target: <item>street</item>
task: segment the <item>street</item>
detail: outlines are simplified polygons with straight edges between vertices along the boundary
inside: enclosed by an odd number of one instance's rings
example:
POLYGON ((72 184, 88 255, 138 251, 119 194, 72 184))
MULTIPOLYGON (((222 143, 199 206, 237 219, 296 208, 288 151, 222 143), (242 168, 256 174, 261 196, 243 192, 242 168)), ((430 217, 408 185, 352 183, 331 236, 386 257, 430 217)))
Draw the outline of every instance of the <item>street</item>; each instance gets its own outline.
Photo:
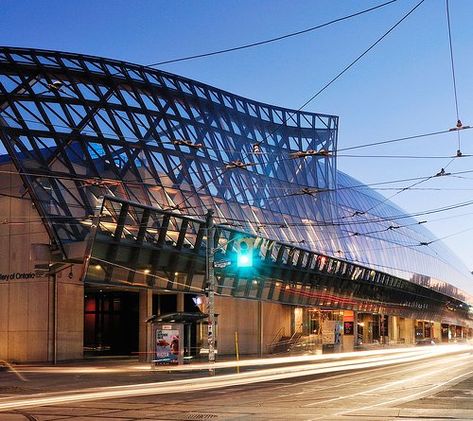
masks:
MULTIPOLYGON (((470 348, 451 347, 449 352, 436 351, 442 347, 410 348, 407 353, 368 356, 341 359, 337 356, 331 360, 261 369, 248 368, 239 373, 210 376, 204 371, 198 374, 188 371, 181 373, 138 371, 131 369, 123 371, 118 378, 116 373, 97 370, 95 375, 80 374, 64 371, 63 378, 26 368, 20 371, 30 382, 0 382, 3 395, 0 400, 1 420, 117 420, 234 420, 265 420, 288 419, 300 420, 373 419, 473 419, 473 355, 470 348), (38 392, 39 384, 48 384, 48 393, 31 393, 27 397, 24 391, 38 392), (150 382, 153 377, 160 377, 160 382, 150 382), (12 383, 23 387, 18 386, 16 394, 12 383), (73 380, 67 387, 66 378, 73 380), (118 399, 106 399, 115 395, 118 399), (302 378, 296 372, 302 372, 302 378)), ((12 377, 11 372, 3 375, 12 377)))

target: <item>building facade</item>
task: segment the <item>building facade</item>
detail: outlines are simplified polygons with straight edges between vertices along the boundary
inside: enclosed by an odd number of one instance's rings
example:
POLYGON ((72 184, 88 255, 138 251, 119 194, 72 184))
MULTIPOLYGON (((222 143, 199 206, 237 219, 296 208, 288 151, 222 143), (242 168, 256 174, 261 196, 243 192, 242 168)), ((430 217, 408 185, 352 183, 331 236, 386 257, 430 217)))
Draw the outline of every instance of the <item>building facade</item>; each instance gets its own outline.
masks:
POLYGON ((205 319, 195 315, 205 314, 205 281, 206 219, 210 208, 216 225, 217 299, 219 352, 232 353, 234 332, 238 332, 243 353, 260 354, 276 350, 289 337, 319 343, 324 331, 335 329, 338 344, 346 350, 366 342, 414 342, 428 337, 440 340, 463 339, 471 333, 472 275, 458 259, 420 223, 380 195, 339 170, 336 165, 338 117, 286 109, 253 101, 176 75, 125 62, 62 52, 4 47, 0 51, 0 233, 2 237, 0 277, 0 358, 25 361, 50 361, 83 357, 83 353, 144 354, 152 345, 146 320, 152 315, 186 317, 188 353, 195 353, 205 345, 205 319), (255 267, 241 271, 234 263, 236 238, 253 239, 255 267))

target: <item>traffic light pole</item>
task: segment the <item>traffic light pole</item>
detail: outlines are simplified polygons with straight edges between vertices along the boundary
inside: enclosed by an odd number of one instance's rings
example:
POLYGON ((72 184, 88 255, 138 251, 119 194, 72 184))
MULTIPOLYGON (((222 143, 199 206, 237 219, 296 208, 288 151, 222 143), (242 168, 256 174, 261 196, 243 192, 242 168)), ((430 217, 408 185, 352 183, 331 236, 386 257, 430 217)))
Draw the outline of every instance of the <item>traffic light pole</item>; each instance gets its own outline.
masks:
MULTIPOLYGON (((207 238, 206 257, 206 281, 208 301, 208 359, 211 364, 215 362, 215 330, 216 325, 215 314, 215 285, 214 262, 214 231, 215 233, 213 218, 213 210, 208 210, 206 217, 207 238)), ((213 369, 209 370, 213 373, 213 369)))

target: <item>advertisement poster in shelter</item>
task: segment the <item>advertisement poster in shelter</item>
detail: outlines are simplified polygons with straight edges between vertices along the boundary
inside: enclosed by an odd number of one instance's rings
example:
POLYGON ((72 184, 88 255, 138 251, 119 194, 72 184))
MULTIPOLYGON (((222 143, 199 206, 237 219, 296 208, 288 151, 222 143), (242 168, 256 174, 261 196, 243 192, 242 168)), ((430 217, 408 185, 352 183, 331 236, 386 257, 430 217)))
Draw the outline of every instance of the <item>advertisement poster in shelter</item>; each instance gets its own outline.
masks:
POLYGON ((155 334, 155 361, 161 363, 178 364, 182 364, 182 327, 177 324, 161 324, 156 327, 155 334))

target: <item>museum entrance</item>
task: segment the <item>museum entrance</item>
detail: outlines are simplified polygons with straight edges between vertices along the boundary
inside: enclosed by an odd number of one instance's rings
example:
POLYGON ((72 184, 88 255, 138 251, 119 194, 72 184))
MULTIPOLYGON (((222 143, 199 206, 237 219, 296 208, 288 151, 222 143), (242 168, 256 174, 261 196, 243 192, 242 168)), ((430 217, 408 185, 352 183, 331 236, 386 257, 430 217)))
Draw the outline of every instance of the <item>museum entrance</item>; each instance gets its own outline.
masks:
MULTIPOLYGON (((139 292, 90 286, 85 288, 84 301, 84 357, 103 356, 138 356, 139 348, 139 292)), ((199 307, 201 298, 191 294, 181 294, 182 300, 179 304, 177 293, 161 292, 153 293, 152 312, 146 318, 154 316, 165 321, 173 321, 185 323, 184 339, 185 356, 198 356, 201 349, 207 345, 207 316, 202 313, 199 307)))
POLYGON ((97 289, 86 290, 84 297, 84 356, 115 355, 128 355, 137 354, 138 350, 138 325, 139 297, 138 293, 125 291, 116 291, 97 289))

